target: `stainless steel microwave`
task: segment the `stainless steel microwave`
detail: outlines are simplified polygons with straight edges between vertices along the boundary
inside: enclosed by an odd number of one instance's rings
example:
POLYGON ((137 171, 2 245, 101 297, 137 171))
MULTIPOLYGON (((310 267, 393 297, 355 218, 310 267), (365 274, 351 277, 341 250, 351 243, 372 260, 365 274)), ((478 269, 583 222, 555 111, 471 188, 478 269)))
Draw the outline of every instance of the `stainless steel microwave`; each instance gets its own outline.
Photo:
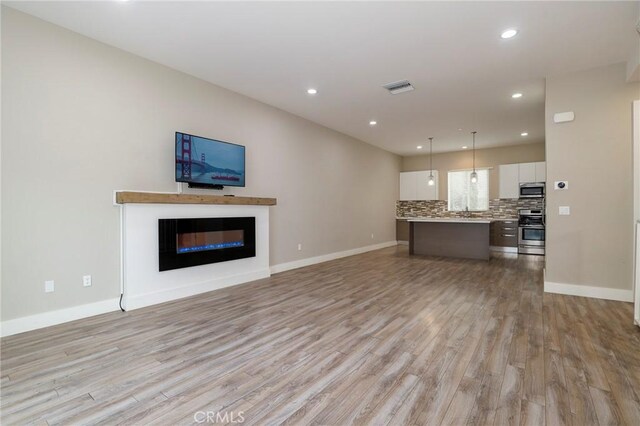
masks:
POLYGON ((544 181, 539 183, 524 183, 520 184, 519 193, 519 198, 544 198, 545 194, 545 185, 544 181))

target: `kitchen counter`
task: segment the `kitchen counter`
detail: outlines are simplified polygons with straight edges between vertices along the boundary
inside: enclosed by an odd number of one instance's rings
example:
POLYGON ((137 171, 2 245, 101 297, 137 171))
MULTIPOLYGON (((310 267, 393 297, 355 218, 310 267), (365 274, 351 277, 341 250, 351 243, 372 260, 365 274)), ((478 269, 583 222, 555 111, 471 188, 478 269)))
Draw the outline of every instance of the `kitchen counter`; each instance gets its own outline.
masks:
POLYGON ((409 235, 409 246, 411 255, 426 255, 459 258, 490 260, 490 219, 462 218, 412 218, 407 220, 410 226, 409 235))
POLYGON ((474 218, 476 217, 468 218, 446 217, 402 217, 396 216, 396 220, 405 221, 428 220, 477 220, 493 222, 504 221, 517 221, 519 217, 507 218, 474 218))
POLYGON ((490 224, 492 220, 491 219, 471 218, 412 218, 406 220, 409 222, 421 222, 440 223, 444 222, 445 223, 483 223, 490 224))

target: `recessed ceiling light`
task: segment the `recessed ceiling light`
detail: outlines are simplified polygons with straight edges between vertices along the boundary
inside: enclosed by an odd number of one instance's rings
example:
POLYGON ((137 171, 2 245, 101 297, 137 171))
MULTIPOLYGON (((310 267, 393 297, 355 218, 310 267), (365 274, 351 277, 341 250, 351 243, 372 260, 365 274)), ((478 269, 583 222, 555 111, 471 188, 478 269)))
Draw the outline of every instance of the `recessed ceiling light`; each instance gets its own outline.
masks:
POLYGON ((521 136, 525 137, 523 136, 528 136, 528 132, 523 132, 522 131, 521 136))
POLYGON ((308 94, 313 95, 317 94, 317 89, 311 88, 310 87, 307 91, 308 94))
POLYGON ((422 149, 423 147, 424 146, 421 145, 417 146, 417 149, 422 149))
POLYGON ((458 128, 458 131, 462 131, 463 129, 462 128, 458 128))
POLYGON ((523 94, 518 92, 513 94, 512 93, 512 98, 517 99, 522 97, 523 95, 523 94))
POLYGON ((375 126, 377 123, 377 121, 373 120, 372 119, 369 123, 370 126, 375 126))
POLYGON ((468 149, 468 146, 462 146, 462 149, 468 149))
POLYGON ((504 39, 509 39, 515 36, 519 32, 515 29, 510 29, 503 31, 501 34, 501 38, 504 39))

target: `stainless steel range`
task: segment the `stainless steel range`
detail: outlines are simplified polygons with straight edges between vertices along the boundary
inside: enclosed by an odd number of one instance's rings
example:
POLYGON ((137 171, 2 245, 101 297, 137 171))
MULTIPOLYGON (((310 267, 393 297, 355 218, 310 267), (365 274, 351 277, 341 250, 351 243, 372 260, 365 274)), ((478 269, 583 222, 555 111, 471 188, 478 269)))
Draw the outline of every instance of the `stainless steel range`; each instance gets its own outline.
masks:
POLYGON ((536 210, 520 209, 519 213, 518 254, 524 254, 545 255, 545 219, 543 210, 536 210))

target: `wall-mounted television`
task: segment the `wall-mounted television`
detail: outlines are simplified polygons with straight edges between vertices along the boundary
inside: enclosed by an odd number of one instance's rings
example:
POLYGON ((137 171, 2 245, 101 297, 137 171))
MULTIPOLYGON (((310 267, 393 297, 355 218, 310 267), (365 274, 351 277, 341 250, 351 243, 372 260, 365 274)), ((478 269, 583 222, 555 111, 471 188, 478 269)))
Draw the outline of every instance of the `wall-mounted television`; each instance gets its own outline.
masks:
POLYGON ((189 183, 189 187, 199 187, 220 189, 224 186, 245 187, 245 146, 179 132, 176 132, 175 165, 176 163, 175 175, 176 181, 189 183))

